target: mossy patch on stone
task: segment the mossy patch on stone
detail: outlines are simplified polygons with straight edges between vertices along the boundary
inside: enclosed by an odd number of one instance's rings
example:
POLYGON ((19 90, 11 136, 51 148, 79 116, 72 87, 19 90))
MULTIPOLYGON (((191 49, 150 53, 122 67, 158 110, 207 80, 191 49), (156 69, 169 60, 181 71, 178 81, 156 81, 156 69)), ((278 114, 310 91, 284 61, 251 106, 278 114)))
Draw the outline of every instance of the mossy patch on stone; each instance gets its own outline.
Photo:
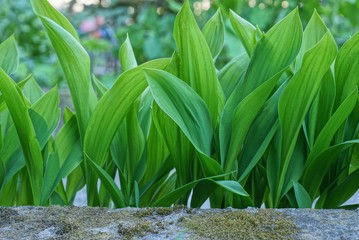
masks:
POLYGON ((125 225, 121 223, 118 226, 118 232, 123 238, 128 239, 132 239, 135 237, 143 237, 148 234, 158 234, 161 229, 162 231, 164 227, 161 222, 156 222, 148 220, 146 221, 139 221, 137 224, 125 225))
POLYGON ((200 239, 294 239, 297 232, 295 225, 292 220, 286 218, 284 214, 275 211, 265 210, 267 211, 259 210, 254 212, 240 211, 228 211, 220 213, 202 213, 190 218, 181 219, 180 223, 183 224, 200 239))

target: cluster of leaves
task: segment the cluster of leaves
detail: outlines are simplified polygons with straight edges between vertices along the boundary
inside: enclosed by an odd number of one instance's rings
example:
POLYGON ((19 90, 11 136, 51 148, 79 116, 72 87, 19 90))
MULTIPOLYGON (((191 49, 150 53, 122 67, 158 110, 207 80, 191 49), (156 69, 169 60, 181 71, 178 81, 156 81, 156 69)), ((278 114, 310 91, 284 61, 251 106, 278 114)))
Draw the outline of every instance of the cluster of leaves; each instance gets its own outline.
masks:
POLYGON ((225 26, 219 10, 200 30, 186 0, 174 21, 174 34, 176 49, 171 57, 153 60, 138 66, 129 39, 124 42, 119 51, 120 61, 124 71, 109 90, 90 73, 90 58, 80 43, 77 33, 67 19, 46 1, 31 0, 33 8, 41 20, 56 52, 70 90, 75 112, 65 108, 64 124, 57 135, 52 136, 60 118, 58 90, 56 86, 45 94, 31 76, 17 84, 8 76, 15 71, 18 61, 15 41, 11 37, 0 45, 1 59, 0 63, 1 119, 0 205, 23 205, 72 204, 78 190, 86 185, 88 206, 169 206, 176 203, 200 207, 208 198, 212 207, 229 207, 242 208, 250 206, 283 207, 311 207, 314 202, 317 208, 338 208, 359 189, 359 106, 358 97, 359 33, 350 38, 339 50, 334 39, 316 11, 303 32, 298 10, 294 10, 265 33, 234 13, 230 13, 229 18, 246 52, 234 58, 222 68, 216 69, 216 59, 223 47, 225 26), (119 187, 114 181, 119 176, 119 187))

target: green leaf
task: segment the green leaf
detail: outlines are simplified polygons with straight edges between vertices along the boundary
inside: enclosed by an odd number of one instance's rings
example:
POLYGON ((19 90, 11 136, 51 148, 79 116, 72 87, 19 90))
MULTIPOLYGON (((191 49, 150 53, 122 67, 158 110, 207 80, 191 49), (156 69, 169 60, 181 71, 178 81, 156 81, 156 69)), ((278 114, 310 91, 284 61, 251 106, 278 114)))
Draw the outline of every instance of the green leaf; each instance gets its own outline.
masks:
POLYGON ((324 150, 311 161, 311 164, 306 164, 302 179, 303 185, 308 191, 309 195, 313 198, 317 196, 317 192, 321 184, 324 177, 328 172, 331 166, 337 161, 339 156, 342 152, 355 144, 359 144, 359 139, 355 140, 347 141, 336 145, 329 147, 324 150))
POLYGON ((36 81, 33 76, 30 75, 30 77, 22 89, 24 94, 31 104, 32 104, 39 100, 45 93, 36 81))
POLYGON ((221 181, 215 181, 216 184, 221 187, 233 193, 243 196, 249 196, 249 195, 240 184, 236 181, 233 181, 223 180, 221 181))
POLYGON ((134 103, 126 117, 127 140, 128 142, 128 162, 125 164, 127 165, 126 174, 128 178, 128 181, 132 182, 135 176, 136 172, 139 168, 140 161, 142 156, 145 149, 145 137, 139 123, 138 116, 138 100, 134 102, 134 103))
POLYGON ((182 196, 184 195, 197 185, 199 183, 205 181, 209 181, 213 183, 215 183, 219 186, 233 193, 243 195, 241 194, 246 194, 246 191, 242 192, 241 186, 236 184, 233 184, 232 181, 227 181, 229 182, 224 181, 217 183, 218 182, 213 179, 220 178, 221 178, 229 174, 223 174, 221 175, 204 178, 197 180, 193 181, 175 189, 153 203, 154 208, 155 207, 164 206, 162 207, 170 206, 178 199, 182 196))
POLYGON ((358 93, 357 88, 354 92, 345 99, 336 111, 329 120, 320 133, 312 149, 307 158, 305 170, 303 174, 303 184, 309 191, 311 197, 314 197, 317 189, 319 188, 321 180, 327 172, 322 172, 322 170, 318 170, 318 168, 324 169, 323 168, 327 169, 327 167, 323 167, 322 163, 315 162, 316 157, 326 149, 328 148, 335 134, 345 121, 353 110, 357 102, 358 97, 358 93), (320 179, 320 181, 313 181, 313 179, 320 179))
POLYGON ((39 205, 43 176, 43 161, 40 147, 39 143, 36 138, 36 134, 26 105, 22 94, 20 90, 13 80, 0 68, 0 90, 8 107, 19 137, 26 163, 27 170, 29 175, 32 190, 33 198, 33 202, 35 205, 39 205))
POLYGON ((311 208, 312 204, 312 201, 309 195, 305 189, 301 184, 297 182, 293 182, 293 186, 296 200, 299 208, 311 208))
POLYGON ((181 129, 198 151, 210 156, 211 143, 213 134, 211 120, 206 106, 202 99, 185 83, 173 75, 164 71, 152 69, 146 69, 145 74, 154 98, 157 103, 161 108, 181 129))
POLYGON ((234 58, 219 71, 217 75, 222 87, 225 97, 228 99, 239 82, 241 78, 242 78, 249 63, 249 59, 247 55, 243 54, 239 56, 234 58))
POLYGON ((302 29, 298 11, 296 8, 267 32, 259 41, 254 51, 244 78, 242 89, 238 97, 241 100, 260 85, 280 72, 284 71, 293 61, 299 52, 302 40, 302 29), (282 46, 291 46, 290 51, 282 46))
POLYGON ((216 58, 222 50, 224 42, 224 33, 225 29, 224 24, 220 10, 219 8, 215 14, 214 14, 210 20, 208 20, 204 27, 202 31, 203 35, 206 40, 210 50, 213 58, 216 58))
POLYGON ((89 120, 96 101, 96 97, 91 85, 90 66, 90 59, 86 51, 74 37, 67 31, 55 22, 47 17, 41 17, 41 19, 49 36, 53 46, 56 52, 65 75, 69 87, 76 112, 78 122, 79 122, 80 135, 83 137, 89 120))
POLYGON ((305 116, 321 84, 324 75, 328 70, 336 55, 337 51, 336 44, 331 34, 327 32, 314 48, 309 50, 304 56, 302 67, 293 77, 284 91, 279 102, 279 117, 282 130, 282 151, 281 156, 282 162, 280 170, 279 180, 277 188, 275 203, 279 203, 280 192, 282 191, 284 176, 287 170, 297 139, 297 137, 305 116), (296 112, 292 110, 296 108, 296 112))
POLYGON ((243 146, 243 150, 240 157, 238 168, 238 174, 240 182, 245 178, 256 165, 259 161, 267 149, 279 126, 278 113, 278 102, 281 95, 286 85, 287 84, 283 84, 269 100, 264 104, 263 109, 259 113, 248 132, 246 139, 243 146))
POLYGON ((336 59, 334 67, 335 72, 336 90, 336 95, 334 109, 338 108, 342 101, 355 89, 358 84, 359 66, 359 59, 355 56, 359 56, 359 31, 349 39, 341 48, 336 59))
POLYGON ((14 35, 12 35, 3 42, 0 45, 0 67, 9 75, 13 73, 17 70, 19 63, 19 55, 17 47, 15 40, 14 35))
POLYGON ((142 69, 144 67, 160 68, 162 69, 166 67, 169 62, 169 59, 161 59, 157 60, 154 60, 135 68, 125 72, 118 78, 112 88, 106 92, 97 105, 89 123, 84 142, 84 152, 99 165, 102 166, 105 160, 106 154, 114 136, 121 123, 135 100, 137 99, 147 86, 147 82, 142 69), (101 142, 97 140, 101 138, 101 142))
MULTIPOLYGON (((277 77, 272 78, 264 83, 251 93, 244 99, 241 102, 234 111, 233 115, 232 128, 231 126, 232 131, 231 138, 227 149, 224 147, 220 149, 227 152, 223 152, 224 156, 222 160, 224 167, 224 171, 226 172, 234 170, 234 166, 235 160, 240 152, 247 133, 254 120, 258 113, 262 108, 276 84, 277 82, 277 77)), ((224 128, 220 129, 220 137, 225 135, 226 137, 226 133, 221 132, 224 128)))
POLYGON ((310 149, 312 148, 316 139, 323 128, 327 122, 331 117, 335 99, 335 93, 336 89, 335 85, 335 81, 331 70, 328 70, 324 77, 318 94, 316 98, 313 103, 309 113, 307 126, 308 126, 307 133, 308 131, 308 142, 310 149))
POLYGON ((329 192, 323 207, 326 208, 334 208, 338 207, 346 201, 351 197, 358 191, 359 187, 359 169, 355 170, 355 171, 345 178, 343 182, 342 182, 329 192))
MULTIPOLYGON (((47 166, 48 174, 44 176, 44 181, 47 183, 43 185, 42 193, 42 202, 45 203, 62 179, 69 176, 69 175, 75 168, 79 166, 83 158, 82 154, 82 150, 78 128, 76 118, 74 114, 63 126, 59 132, 55 140, 55 150, 56 154, 51 155, 49 160, 51 164, 47 166)), ((70 189, 65 189, 69 192, 70 192, 70 189)))
POLYGON ((302 29, 298 11, 294 10, 287 16, 270 29, 259 41, 254 51, 245 75, 228 100, 224 108, 220 124, 221 162, 225 161, 229 152, 230 141, 232 137, 232 126, 234 125, 233 118, 234 111, 240 102, 252 92, 265 82, 276 77, 278 80, 287 67, 293 62, 300 48, 302 36, 302 29), (291 51, 289 51, 285 48, 281 47, 285 45, 291 46, 291 51))
POLYGON ((321 18, 320 17, 316 10, 314 8, 314 11, 303 33, 303 41, 302 46, 299 53, 298 54, 296 64, 295 66, 297 70, 301 67, 303 59, 304 54, 318 43, 328 30, 328 29, 321 18))
POLYGON ((41 197, 40 201, 40 205, 45 205, 54 189, 52 189, 52 184, 55 180, 60 166, 59 160, 57 154, 52 152, 47 160, 47 161, 44 173, 44 183, 42 187, 41 197))
POLYGON ((206 104, 212 120, 213 125, 216 126, 218 115, 218 80, 216 76, 216 72, 212 56, 210 50, 204 37, 198 26, 194 17, 190 9, 189 2, 190 1, 186 0, 175 20, 174 35, 179 57, 179 77, 193 88, 204 101, 206 104))
POLYGON ((125 41, 122 45, 119 51, 119 57, 121 65, 121 68, 123 72, 131 69, 136 67, 137 66, 137 62, 134 54, 130 40, 128 34, 125 41))
POLYGON ((248 55, 248 56, 252 56, 256 43, 256 28, 249 22, 242 18, 234 12, 231 9, 230 12, 229 16, 232 26, 237 34, 238 34, 241 41, 248 55))
POLYGON ((79 40, 79 38, 75 29, 67 19, 46 0, 40 0, 42 1, 36 0, 31 0, 31 4, 34 11, 37 15, 49 18, 55 22, 64 29, 68 32, 77 40, 79 40))
POLYGON ((55 87, 52 89, 36 102, 33 104, 29 110, 29 113, 35 130, 36 136, 39 142, 41 150, 45 145, 48 141, 52 135, 58 124, 60 117, 60 111, 59 106, 60 100, 57 87, 55 87))
POLYGON ((107 190, 110 195, 113 202, 116 208, 122 208, 126 206, 126 203, 123 195, 121 191, 116 185, 116 184, 109 174, 98 165, 94 162, 87 155, 87 162, 90 167, 96 172, 101 180, 101 182, 107 190))

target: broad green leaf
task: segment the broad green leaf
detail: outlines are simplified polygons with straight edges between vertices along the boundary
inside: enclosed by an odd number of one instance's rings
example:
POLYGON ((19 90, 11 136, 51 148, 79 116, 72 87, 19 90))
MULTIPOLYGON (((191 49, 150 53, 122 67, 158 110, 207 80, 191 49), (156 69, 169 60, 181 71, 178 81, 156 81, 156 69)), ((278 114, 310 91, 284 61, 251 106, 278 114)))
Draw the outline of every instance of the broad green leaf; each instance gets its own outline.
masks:
POLYGON ((122 72, 129 70, 137 66, 137 62, 134 54, 130 40, 128 34, 125 41, 122 45, 119 51, 119 57, 121 65, 122 72))
MULTIPOLYGON (((226 172, 234 170, 235 161, 241 149, 247 133, 255 118, 264 105, 277 82, 277 77, 273 77, 273 78, 267 81, 260 86, 246 97, 241 102, 234 111, 233 115, 232 130, 231 138, 229 144, 228 149, 224 148, 220 150, 225 151, 224 156, 227 156, 223 159, 224 171, 226 172)), ((226 133, 220 132, 220 136, 224 136, 226 133)))
POLYGON ((13 190, 16 189, 18 185, 18 175, 15 176, 17 177, 12 178, 10 182, 6 184, 3 185, 0 192, 0 205, 3 206, 14 206, 16 203, 16 191, 13 190))
POLYGON ((341 183, 329 192, 323 207, 326 208, 334 208, 338 207, 346 201, 358 191, 359 187, 359 169, 358 169, 353 172, 353 173, 346 177, 342 183, 341 183))
MULTIPOLYGON (((18 83, 18 87, 21 89, 25 88, 24 87, 27 83, 32 77, 30 74, 28 77, 27 77, 23 80, 18 83)), ((0 111, 1 113, 7 108, 6 104, 4 100, 4 98, 1 94, 0 96, 0 111)), ((6 128, 1 129, 4 131, 5 129, 6 128)), ((7 117, 6 120, 8 119, 7 117)), ((2 117, 4 117, 3 115, 2 117)))
POLYGON ((114 136, 121 123, 135 100, 137 99, 147 86, 147 82, 142 69, 143 67, 148 68, 148 67, 164 69, 170 61, 167 59, 159 59, 147 63, 123 73, 116 81, 112 88, 106 92, 97 105, 89 123, 84 142, 84 150, 87 155, 100 166, 104 164, 106 154, 114 136), (97 140, 101 138, 101 142, 97 140))
POLYGON ((219 183, 218 184, 216 180, 213 180, 217 178, 221 178, 229 174, 224 174, 216 176, 215 176, 199 179, 186 184, 168 193, 168 194, 154 202, 153 205, 155 207, 163 206, 163 207, 167 206, 171 206, 177 199, 184 195, 197 185, 199 183, 203 181, 209 181, 213 183, 215 183, 219 186, 236 194, 246 194, 246 191, 242 192, 242 188, 241 186, 236 184, 232 184, 231 181, 219 183))
POLYGON ((48 158, 47 161, 44 173, 44 183, 46 184, 43 184, 42 189, 40 201, 40 205, 45 205, 49 198, 52 192, 52 184, 55 180, 57 175, 58 170, 60 167, 60 165, 58 157, 56 153, 51 153, 48 158))
POLYGON ((337 51, 336 44, 331 34, 328 31, 317 44, 304 55, 303 63, 301 68, 293 77, 284 91, 279 102, 279 117, 282 130, 282 150, 281 157, 282 161, 279 178, 279 184, 275 189, 279 191, 276 196, 275 203, 279 202, 280 193, 283 187, 284 177, 288 167, 296 142, 297 137, 305 116, 321 84, 324 75, 328 70, 336 55, 337 51), (296 112, 292 110, 296 108, 296 112))
POLYGON ((146 69, 145 74, 155 100, 161 108, 181 129, 198 151, 210 156, 210 151, 213 134, 211 120, 206 106, 202 99, 185 83, 173 75, 164 71, 152 69, 146 69))
POLYGON ((36 134, 27 108, 25 104, 24 98, 20 90, 13 80, 0 68, 0 90, 2 94, 7 105, 16 128, 19 137, 26 163, 27 170, 30 178, 31 185, 33 196, 33 203, 38 206, 39 203, 43 177, 43 161, 40 147, 39 143, 36 138, 36 134))
POLYGON ((313 178, 312 174, 317 174, 317 167, 320 167, 311 161, 317 156, 325 149, 329 146, 335 134, 345 121, 353 110, 357 102, 358 98, 358 93, 357 89, 345 99, 332 116, 319 134, 311 151, 307 159, 306 164, 307 171, 311 171, 311 173, 308 173, 309 175, 304 174, 305 178, 304 179, 305 183, 311 182, 313 178))
POLYGON ((298 10, 294 10, 287 16, 270 29, 259 41, 254 51, 245 75, 228 100, 224 108, 220 124, 220 131, 223 133, 220 135, 221 153, 221 162, 228 158, 227 157, 228 150, 232 133, 232 127, 235 123, 233 121, 233 115, 234 111, 240 102, 247 96, 266 81, 275 77, 279 78, 286 68, 292 63, 300 49, 302 34, 302 29, 299 17, 298 10), (286 45, 291 46, 291 52, 282 46, 286 45))
POLYGON ((97 95, 99 99, 108 91, 108 89, 97 77, 93 75, 92 77, 95 90, 96 90, 97 95))
POLYGON ((113 179, 109 176, 109 174, 87 156, 87 160, 86 160, 88 164, 98 175, 101 180, 101 182, 105 187, 110 195, 113 202, 116 208, 122 208, 126 206, 126 203, 123 195, 121 191, 116 185, 116 184, 113 179))
POLYGON ((210 20, 208 20, 204 27, 202 31, 203 35, 206 40, 210 50, 213 58, 216 58, 222 50, 224 42, 224 34, 225 28, 221 13, 219 8, 215 14, 214 14, 210 20))
POLYGON ((69 87, 76 112, 78 122, 79 122, 80 135, 83 137, 95 103, 96 97, 91 85, 90 66, 90 59, 86 51, 74 37, 67 31, 55 22, 47 17, 41 17, 41 19, 49 36, 53 46, 56 52, 65 75, 69 87))
POLYGON ((163 139, 160 135, 153 121, 152 120, 150 130, 147 140, 146 138, 147 158, 147 164, 145 174, 143 178, 141 180, 140 184, 149 182, 151 178, 155 176, 156 172, 158 171, 165 160, 168 157, 169 153, 165 143, 163 139))
MULTIPOLYGON (((194 146, 176 123, 172 120, 170 116, 161 109, 155 100, 152 109, 153 119, 156 127, 161 137, 163 138, 170 153, 170 157, 172 160, 177 173, 177 186, 181 186, 189 182, 193 181, 195 176, 194 173, 198 168, 199 163, 195 160, 197 158, 194 146)), ((184 205, 187 200, 182 199, 184 205)))
POLYGON ((241 92, 239 94, 239 99, 241 100, 263 83, 288 67, 293 61, 299 52, 302 41, 302 29, 298 11, 296 8, 267 32, 260 40, 257 44, 245 75, 241 92), (290 51, 282 46, 291 46, 290 51))
POLYGON ((241 182, 250 172, 254 168, 265 152, 275 134, 277 130, 279 125, 278 114, 278 102, 281 95, 286 85, 287 84, 283 84, 269 100, 264 104, 263 109, 259 113, 248 132, 239 161, 238 170, 239 181, 241 182))
POLYGON ((193 88, 204 101, 206 104, 212 120, 212 123, 215 128, 218 118, 218 80, 216 76, 216 72, 212 56, 210 50, 204 37, 198 26, 194 17, 190 9, 189 2, 190 1, 186 0, 175 20, 174 33, 174 37, 176 44, 180 62, 179 63, 179 77, 193 88))
POLYGON ((299 208, 311 208, 312 204, 312 201, 309 195, 306 190, 300 183, 296 182, 294 182, 293 185, 295 196, 297 203, 299 208))
MULTIPOLYGON (((56 153, 54 156, 50 156, 51 165, 47 171, 49 172, 48 176, 44 175, 44 180, 47 184, 43 186, 42 197, 42 201, 46 202, 57 186, 63 178, 68 177, 71 172, 81 163, 83 158, 81 145, 76 118, 75 116, 72 116, 71 119, 66 122, 59 132, 55 140, 55 149, 56 153)), ((67 191, 71 191, 68 188, 67 191)))
POLYGON ((30 116, 35 130, 36 136, 39 142, 41 150, 45 145, 48 141, 57 127, 60 117, 60 111, 59 106, 60 100, 57 87, 55 87, 52 89, 36 102, 32 105, 29 111, 30 116))
POLYGON ((57 24, 63 28, 72 35, 75 39, 79 41, 79 38, 75 29, 62 13, 57 10, 46 0, 31 0, 31 4, 34 11, 37 15, 49 18, 50 19, 57 23, 57 24))
MULTIPOLYGON (((141 189, 141 197, 143 197, 154 185, 155 187, 155 183, 164 178, 165 181, 167 177, 173 168, 173 163, 172 159, 168 158, 166 158, 161 165, 158 170, 159 171, 156 171, 154 175, 141 189)), ((157 190, 156 188, 155 190, 157 190)))
POLYGON ((303 39, 302 46, 299 53, 298 54, 296 64, 295 63, 296 70, 300 69, 300 68, 302 64, 304 54, 318 43, 328 30, 322 19, 320 17, 316 10, 314 8, 314 11, 303 33, 303 39))
POLYGON ((217 75, 220 82, 226 99, 228 99, 232 93, 241 78, 244 74, 246 69, 247 68, 249 63, 249 59, 247 55, 243 54, 239 56, 235 58, 234 58, 219 71, 217 75))
POLYGON ((316 139, 323 128, 327 122, 331 117, 335 99, 335 90, 336 92, 335 81, 332 73, 330 69, 325 75, 322 82, 319 92, 316 98, 313 102, 309 113, 307 127, 308 125, 308 142, 310 149, 312 148, 316 139))
MULTIPOLYGON (((178 174, 176 173, 172 173, 174 174, 169 175, 165 181, 159 186, 157 190, 152 197, 149 205, 151 206, 151 204, 164 197, 170 192, 174 191, 176 187, 177 177, 178 174)), ((182 196, 179 197, 179 198, 180 199, 182 196)))
POLYGON ((237 181, 232 181, 225 180, 221 181, 215 181, 216 184, 221 187, 233 193, 243 196, 249 196, 249 195, 237 181))
POLYGON ((136 172, 139 168, 140 161, 142 156, 145 149, 145 138, 138 120, 138 100, 134 102, 134 103, 130 110, 127 114, 126 119, 127 138, 128 144, 128 162, 125 164, 127 165, 126 174, 128 177, 128 181, 132 182, 135 176, 136 172))
POLYGON ((359 56, 359 31, 349 39, 341 48, 336 59, 334 68, 335 70, 336 92, 336 97, 335 101, 334 110, 339 107, 341 103, 355 88, 358 84, 359 66, 359 59, 355 56, 359 56))
POLYGON ((22 89, 23 91, 24 96, 33 104, 34 103, 42 97, 45 93, 36 81, 32 75, 22 89))
POLYGON ((230 12, 229 16, 232 26, 237 34, 238 34, 241 41, 248 55, 248 56, 252 56, 256 43, 256 28, 249 22, 242 18, 234 12, 231 9, 230 12))
MULTIPOLYGON (((29 110, 29 114, 41 149, 44 147, 48 140, 52 135, 58 123, 60 113, 58 107, 59 102, 59 98, 57 88, 54 88, 43 96, 37 102, 33 104, 29 110)), ((13 125, 6 133, 6 137, 4 143, 4 147, 1 152, 1 156, 2 156, 6 164, 7 174, 5 182, 9 181, 19 170, 25 166, 25 162, 22 153, 20 149, 20 142, 15 129, 13 125)), ((27 83, 31 83, 33 80, 29 79, 31 80, 27 83)), ((35 85, 29 84, 33 87, 35 85)), ((22 84, 19 86, 23 86, 22 84)))
POLYGON ((3 42, 0 45, 0 67, 9 75, 13 73, 17 70, 19 63, 19 55, 17 47, 15 40, 14 35, 12 35, 3 42))
POLYGON ((359 143, 359 139, 345 142, 329 147, 323 151, 318 155, 311 161, 312 163, 305 166, 305 170, 303 174, 302 181, 303 186, 306 188, 310 196, 314 199, 317 195, 318 190, 324 178, 331 166, 337 161, 340 154, 345 150, 351 147, 355 144, 359 143))

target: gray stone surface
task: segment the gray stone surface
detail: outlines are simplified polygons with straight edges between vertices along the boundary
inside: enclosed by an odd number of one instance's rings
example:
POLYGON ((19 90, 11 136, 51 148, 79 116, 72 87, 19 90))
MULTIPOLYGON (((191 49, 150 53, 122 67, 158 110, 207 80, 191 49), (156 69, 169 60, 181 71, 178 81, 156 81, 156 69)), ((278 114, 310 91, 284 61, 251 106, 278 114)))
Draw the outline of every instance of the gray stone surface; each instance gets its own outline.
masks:
POLYGON ((184 207, 139 209, 129 208, 115 210, 103 208, 77 207, 22 207, 8 208, 0 207, 0 239, 359 239, 359 210, 327 210, 299 209, 282 209, 276 210, 251 208, 244 210, 227 209, 223 210, 213 209, 188 209, 184 207))

